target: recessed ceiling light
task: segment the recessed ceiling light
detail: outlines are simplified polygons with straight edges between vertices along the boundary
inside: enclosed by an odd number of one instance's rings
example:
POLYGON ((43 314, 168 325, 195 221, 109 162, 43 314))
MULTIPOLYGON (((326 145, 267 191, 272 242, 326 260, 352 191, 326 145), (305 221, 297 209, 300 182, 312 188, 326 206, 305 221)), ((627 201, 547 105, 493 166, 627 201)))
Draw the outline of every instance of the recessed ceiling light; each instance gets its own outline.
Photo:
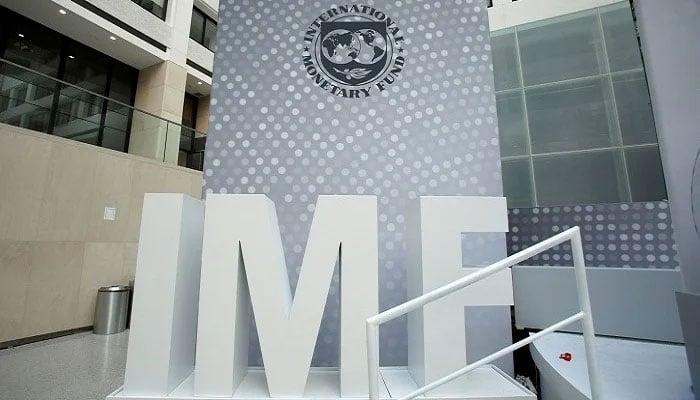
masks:
POLYGON ((116 37, 114 36, 110 36, 109 39, 113 41, 116 41, 116 37))
POLYGON ((204 83, 200 81, 197 82, 198 85, 202 85, 204 83))
POLYGON ((20 38, 24 38, 26 36, 24 34, 20 33, 18 33, 18 35, 20 38))
POLYGON ((71 55, 67 56, 71 59, 75 59, 75 56, 71 55))
POLYGON ((59 9, 59 13, 62 15, 66 15, 68 13, 63 9, 59 9))

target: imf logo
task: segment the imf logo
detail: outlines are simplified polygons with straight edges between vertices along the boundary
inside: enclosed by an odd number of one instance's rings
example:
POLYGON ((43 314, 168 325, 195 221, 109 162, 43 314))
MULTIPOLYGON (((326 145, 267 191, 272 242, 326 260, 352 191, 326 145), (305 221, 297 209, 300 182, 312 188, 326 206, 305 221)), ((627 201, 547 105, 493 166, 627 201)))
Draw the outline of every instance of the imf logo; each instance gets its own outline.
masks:
POLYGON ((319 16, 308 28, 304 36, 305 44, 303 62, 308 75, 316 85, 334 95, 351 98, 367 97, 373 93, 384 90, 396 81, 405 63, 402 45, 404 39, 395 23, 382 12, 372 7, 364 5, 346 5, 330 9, 319 16))
POLYGON ((318 57, 325 72, 342 83, 353 86, 361 86, 377 78, 388 66, 387 60, 390 59, 391 46, 387 46, 386 24, 382 22, 328 22, 321 24, 321 37, 318 57))

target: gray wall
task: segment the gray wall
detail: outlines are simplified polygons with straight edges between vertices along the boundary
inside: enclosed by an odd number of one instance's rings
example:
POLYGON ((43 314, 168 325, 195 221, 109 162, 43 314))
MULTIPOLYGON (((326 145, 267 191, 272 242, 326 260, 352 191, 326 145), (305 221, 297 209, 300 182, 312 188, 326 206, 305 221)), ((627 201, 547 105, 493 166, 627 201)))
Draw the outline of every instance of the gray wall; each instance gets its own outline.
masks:
MULTIPOLYGON (((380 310, 406 301, 405 258, 405 211, 410 200, 422 195, 502 195, 495 102, 486 1, 366 1, 385 12, 403 30, 406 64, 398 82, 382 94, 360 99, 338 98, 316 86, 306 75, 302 61, 304 31, 310 23, 335 2, 221 0, 217 51, 215 58, 210 124, 204 172, 206 193, 264 193, 276 202, 290 278, 295 286, 317 195, 321 194, 375 194, 380 200, 380 310)), ((479 348, 469 347, 473 355, 490 352, 510 342, 510 310, 506 307, 472 309, 469 313, 486 332, 471 330, 468 335, 479 348)), ((316 366, 337 364, 338 288, 333 282, 313 362, 316 366)), ((505 234, 493 235, 465 235, 463 241, 466 252, 465 264, 483 264, 506 256, 505 234)), ((381 363, 385 365, 407 364, 406 321, 400 320, 385 326, 380 332, 381 363)), ((251 344, 251 359, 261 361, 255 338, 251 344)))
MULTIPOLYGON (((636 0, 634 4, 637 14, 643 53, 655 116, 660 147, 665 174, 681 268, 687 290, 700 292, 700 243, 698 235, 696 217, 693 211, 693 200, 698 201, 698 193, 693 194, 694 170, 700 145, 700 25, 700 0, 636 0)), ((700 190, 699 181, 694 190, 700 190)))
MULTIPOLYGON (((598 335, 615 336, 669 342, 684 343, 676 302, 676 291, 682 290, 683 283, 680 271, 673 269, 591 268, 586 271, 595 329, 598 335)), ((565 267, 515 266, 513 270, 516 327, 542 329, 579 311, 574 268, 565 267)), ((564 331, 581 332, 581 325, 579 323, 563 328, 564 331)))

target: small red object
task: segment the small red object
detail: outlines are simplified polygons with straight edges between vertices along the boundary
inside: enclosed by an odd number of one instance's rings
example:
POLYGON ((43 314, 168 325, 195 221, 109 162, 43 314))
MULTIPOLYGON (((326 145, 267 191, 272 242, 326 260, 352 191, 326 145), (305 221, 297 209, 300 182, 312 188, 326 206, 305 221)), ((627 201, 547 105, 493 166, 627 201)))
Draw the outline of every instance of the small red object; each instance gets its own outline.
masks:
POLYGON ((567 352, 560 354, 559 358, 567 362, 570 362, 572 359, 572 354, 568 352, 567 352))

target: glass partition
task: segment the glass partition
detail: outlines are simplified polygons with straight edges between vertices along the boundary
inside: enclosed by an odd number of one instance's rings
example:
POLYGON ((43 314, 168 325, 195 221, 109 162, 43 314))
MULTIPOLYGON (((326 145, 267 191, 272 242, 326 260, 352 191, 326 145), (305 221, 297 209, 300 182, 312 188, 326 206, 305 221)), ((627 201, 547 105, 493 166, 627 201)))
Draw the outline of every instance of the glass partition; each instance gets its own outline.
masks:
POLYGON ((654 121, 632 12, 627 1, 613 5, 492 32, 492 45, 504 188, 510 207, 526 207, 577 204, 662 200, 667 196, 660 159, 654 121))
POLYGON ((193 129, 182 125, 181 128, 178 164, 185 167, 199 170, 203 170, 205 144, 206 142, 206 135, 193 129))
MULTIPOLYGON (((190 168, 201 169, 205 138, 204 134, 148 113, 135 109, 127 104, 95 93, 65 81, 61 81, 0 58, 0 122, 46 133, 127 153, 131 139, 138 142, 132 147, 140 149, 131 153, 162 161, 166 161, 166 152, 174 146, 171 154, 177 154, 178 149, 185 154, 185 161, 182 165, 190 168)), ((87 79, 90 83, 96 80, 87 79)))
POLYGON ((29 22, 24 18, 0 8, 0 15, 3 19, 4 26, 0 28, 6 36, 4 51, 0 55, 8 60, 31 69, 54 77, 58 76, 61 59, 62 38, 47 28, 38 24, 29 22))
POLYGON ((50 77, 35 75, 15 66, 2 63, 0 67, 0 122, 42 132, 48 132, 49 128, 55 83, 50 77))

